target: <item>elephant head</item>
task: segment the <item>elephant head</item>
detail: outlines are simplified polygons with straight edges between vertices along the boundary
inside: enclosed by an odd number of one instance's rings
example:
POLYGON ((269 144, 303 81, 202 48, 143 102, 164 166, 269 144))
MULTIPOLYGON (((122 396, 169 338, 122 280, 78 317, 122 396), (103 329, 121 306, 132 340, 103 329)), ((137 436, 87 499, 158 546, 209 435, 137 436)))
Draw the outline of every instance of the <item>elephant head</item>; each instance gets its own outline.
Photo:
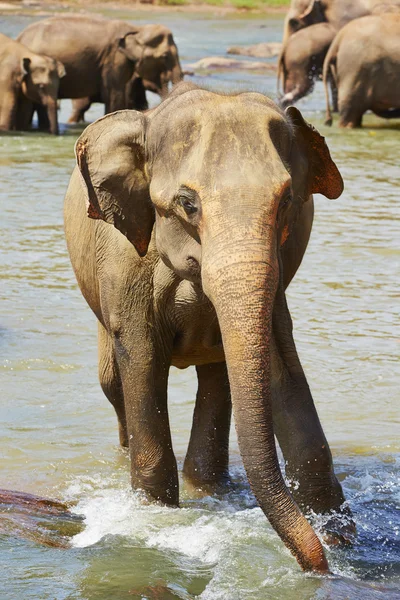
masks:
POLYGON ((58 134, 57 100, 60 79, 66 75, 64 66, 62 63, 46 56, 38 55, 32 55, 22 59, 21 63, 22 77, 22 91, 29 99, 46 107, 50 125, 50 132, 53 134, 58 134))
POLYGON ((285 45, 290 36, 297 31, 310 25, 326 21, 322 0, 292 0, 291 5, 284 22, 283 45, 285 45))
POLYGON ((272 311, 281 276, 280 249, 303 205, 315 191, 333 199, 342 194, 343 182, 323 138, 292 106, 284 113, 269 99, 259 93, 244 93, 232 96, 213 93, 183 82, 155 109, 146 114, 133 111, 121 111, 105 116, 89 126, 77 141, 76 156, 87 201, 88 216, 111 224, 127 237, 142 257, 146 254, 154 226, 156 246, 161 260, 179 276, 199 286, 214 306, 220 327, 229 376, 235 421, 241 454, 250 484, 262 509, 278 533, 304 569, 325 572, 328 568, 321 543, 288 491, 281 473, 277 457, 271 413, 271 373, 270 356, 272 311))
POLYGON ((171 31, 167 28, 161 25, 146 25, 133 31, 129 32, 119 40, 119 49, 131 60, 136 63, 135 74, 142 79, 145 89, 158 94, 163 98, 168 95, 168 83, 177 84, 183 77, 178 55, 178 51, 173 39, 171 31))

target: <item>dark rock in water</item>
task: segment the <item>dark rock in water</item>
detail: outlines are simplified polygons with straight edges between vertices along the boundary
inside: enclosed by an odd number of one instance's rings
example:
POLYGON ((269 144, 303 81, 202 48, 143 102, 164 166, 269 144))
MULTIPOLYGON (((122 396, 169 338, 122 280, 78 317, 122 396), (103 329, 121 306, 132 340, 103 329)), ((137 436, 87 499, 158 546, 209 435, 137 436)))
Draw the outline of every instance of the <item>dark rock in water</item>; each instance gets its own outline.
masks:
POLYGON ((260 43, 252 45, 246 46, 236 46, 230 47, 227 51, 228 54, 240 55, 247 56, 268 58, 276 56, 280 54, 282 47, 282 43, 278 42, 271 42, 267 43, 260 43))
POLYGON ((167 585, 161 584, 153 586, 146 586, 135 589, 129 590, 128 594, 141 599, 144 597, 150 600, 172 600, 176 599, 187 600, 192 600, 186 593, 184 594, 176 593, 167 585))
POLYGON ((0 490, 0 535, 3 535, 28 539, 37 543, 53 547, 66 548, 70 546, 70 537, 80 532, 83 528, 83 516, 72 513, 68 504, 26 493, 7 490, 0 490))

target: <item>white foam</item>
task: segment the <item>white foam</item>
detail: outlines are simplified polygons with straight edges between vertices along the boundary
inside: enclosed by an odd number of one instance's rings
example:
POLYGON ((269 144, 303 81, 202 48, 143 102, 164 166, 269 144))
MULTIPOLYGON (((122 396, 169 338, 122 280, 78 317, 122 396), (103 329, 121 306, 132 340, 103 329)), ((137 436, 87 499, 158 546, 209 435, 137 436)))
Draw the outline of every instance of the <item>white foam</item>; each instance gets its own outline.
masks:
MULTIPOLYGON (((260 598, 269 596, 271 589, 278 587, 294 593, 301 580, 304 587, 304 577, 290 553, 269 525, 262 511, 254 505, 254 500, 242 473, 232 491, 221 497, 211 496, 196 500, 183 494, 182 508, 174 509, 147 503, 139 492, 132 492, 126 472, 122 470, 111 478, 93 477, 74 481, 67 492, 70 498, 80 498, 75 511, 84 515, 86 529, 73 538, 73 545, 80 548, 94 545, 107 536, 123 536, 139 547, 155 549, 167 555, 181 570, 209 569, 211 580, 199 596, 199 600, 241 600, 245 598, 260 598)), ((366 471, 347 476, 344 483, 353 508, 361 507, 372 498, 389 493, 392 498, 399 488, 394 473, 366 471)), ((330 564, 335 573, 355 582, 358 578, 356 563, 352 565, 349 554, 328 551, 330 564)), ((371 507, 366 511, 358 512, 358 530, 364 532, 368 540, 376 534, 364 512, 371 516, 371 507)), ((322 531, 328 517, 314 515, 313 522, 317 531, 322 531)), ((392 529, 398 531, 396 524, 388 522, 392 529)), ((315 585, 310 583, 310 594, 315 585)))

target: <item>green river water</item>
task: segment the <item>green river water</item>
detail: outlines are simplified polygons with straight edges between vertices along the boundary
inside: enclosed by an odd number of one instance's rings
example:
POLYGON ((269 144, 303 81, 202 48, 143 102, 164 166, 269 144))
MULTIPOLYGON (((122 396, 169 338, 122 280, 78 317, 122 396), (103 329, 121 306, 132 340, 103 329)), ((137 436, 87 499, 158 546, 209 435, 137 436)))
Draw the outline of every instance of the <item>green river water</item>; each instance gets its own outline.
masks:
MULTIPOLYGON (((182 506, 179 510, 147 505, 130 489, 128 455, 118 447, 116 417, 101 391, 97 380, 96 321, 77 288, 65 247, 62 222, 62 199, 74 164, 73 145, 83 127, 63 128, 59 138, 37 133, 3 135, 0 139, 0 301, 0 384, 2 393, 0 427, 0 487, 30 492, 76 502, 75 512, 85 515, 84 530, 73 538, 70 550, 49 548, 11 536, 0 536, 0 600, 56 599, 125 600, 139 598, 222 600, 400 599, 399 470, 399 420, 400 336, 399 325, 400 215, 399 120, 388 123, 368 115, 363 130, 351 131, 323 127, 323 90, 320 83, 313 94, 298 104, 304 115, 324 134, 345 181, 345 193, 334 202, 317 195, 314 231, 304 262, 288 293, 298 346, 343 486, 357 523, 359 537, 352 548, 327 550, 334 578, 306 577, 272 530, 248 488, 233 431, 231 461, 236 486, 229 494, 198 499, 182 487, 182 506)), ((224 55, 229 45, 281 40, 282 17, 242 18, 158 13, 112 13, 132 21, 164 22, 173 30, 184 65, 207 55, 224 55)), ((175 454, 181 467, 188 440, 195 390, 194 371, 171 370, 169 400, 175 454)), ((224 90, 252 89, 275 95, 275 77, 232 72, 193 78, 197 83, 224 90)), ((37 16, 4 16, 0 18, 0 31, 14 37, 37 16)), ((63 100, 60 115, 62 125, 67 121, 71 103, 63 100)), ((98 104, 87 114, 90 121, 102 114, 98 104)))

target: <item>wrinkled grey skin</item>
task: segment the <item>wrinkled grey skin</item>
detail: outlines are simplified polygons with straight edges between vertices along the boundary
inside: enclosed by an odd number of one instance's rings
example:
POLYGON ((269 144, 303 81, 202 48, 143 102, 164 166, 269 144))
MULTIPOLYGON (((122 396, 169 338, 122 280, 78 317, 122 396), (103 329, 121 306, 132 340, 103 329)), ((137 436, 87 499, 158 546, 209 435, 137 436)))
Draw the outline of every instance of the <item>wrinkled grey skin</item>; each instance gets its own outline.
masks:
POLYGON ((46 56, 36 54, 23 45, 0 33, 0 129, 5 130, 28 129, 31 121, 23 118, 24 111, 22 107, 27 103, 35 102, 41 105, 47 117, 48 123, 47 129, 54 134, 58 134, 57 97, 60 79, 65 75, 64 66, 59 62, 46 56))
POLYGON ((366 15, 400 9, 400 0, 292 0, 291 5, 284 22, 283 43, 284 45, 290 36, 301 29, 317 23, 326 22, 338 30, 352 20, 366 15))
POLYGON ((171 441, 167 405, 168 372, 171 364, 181 369, 195 364, 199 383, 189 445, 183 472, 189 481, 207 490, 227 480, 229 431, 232 405, 242 459, 252 488, 264 513, 304 569, 324 573, 329 569, 321 544, 297 505, 320 512, 342 509, 343 492, 333 470, 332 459, 293 340, 292 325, 284 291, 298 268, 307 245, 312 225, 314 191, 334 199, 340 195, 344 185, 323 138, 307 123, 293 106, 284 113, 271 100, 260 94, 219 95, 182 82, 160 106, 145 114, 134 111, 121 111, 98 120, 85 130, 76 144, 77 163, 65 199, 65 232, 71 261, 83 295, 99 321, 99 371, 102 388, 117 412, 121 445, 129 446, 132 486, 144 489, 150 497, 174 506, 179 502, 177 467, 171 441), (287 463, 286 474, 300 482, 293 498, 285 485, 277 459, 274 432, 278 439, 287 463))
MULTIPOLYGON (((136 27, 134 32, 130 32, 120 39, 119 48, 135 65, 135 73, 128 83, 126 90, 127 104, 126 108, 130 108, 138 110, 146 110, 148 106, 145 90, 158 94, 161 98, 165 98, 168 93, 168 86, 170 82, 174 85, 183 79, 183 75, 179 60, 178 51, 171 32, 166 26, 148 24, 140 27, 136 27)), ((83 98, 73 101, 73 112, 69 120, 70 123, 84 121, 84 114, 90 107, 95 98, 83 98)))
POLYGON ((400 13, 367 16, 353 21, 340 30, 330 48, 324 62, 323 75, 327 103, 326 124, 332 125, 332 117, 329 104, 328 83, 329 78, 334 78, 338 92, 339 126, 351 128, 361 127, 363 114, 369 109, 382 118, 400 118, 400 13))
POLYGON ((336 29, 331 26, 327 23, 319 23, 298 31, 289 38, 282 52, 280 64, 281 73, 277 75, 282 77, 284 95, 280 101, 281 105, 285 108, 313 91, 315 80, 322 79, 322 70, 325 57, 330 45, 336 34, 336 29))
POLYGON ((170 31, 163 26, 151 25, 136 27, 122 21, 105 19, 100 17, 77 15, 64 15, 50 18, 31 24, 18 36, 18 40, 36 52, 43 52, 63 62, 67 72, 59 90, 59 98, 80 99, 70 121, 74 122, 83 116, 85 106, 90 106, 90 102, 97 101, 105 104, 105 113, 126 108, 147 109, 147 102, 145 96, 145 80, 162 94, 166 94, 169 81, 178 82, 182 77, 178 54, 170 31))

